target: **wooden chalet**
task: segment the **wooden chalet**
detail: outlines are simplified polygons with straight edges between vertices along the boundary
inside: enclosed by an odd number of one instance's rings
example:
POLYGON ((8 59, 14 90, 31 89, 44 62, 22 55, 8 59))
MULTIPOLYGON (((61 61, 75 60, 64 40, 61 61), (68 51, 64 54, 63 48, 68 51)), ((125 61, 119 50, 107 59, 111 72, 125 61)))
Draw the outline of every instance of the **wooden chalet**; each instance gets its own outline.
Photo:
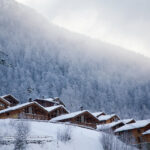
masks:
POLYGON ((2 98, 9 102, 11 107, 13 106, 17 106, 15 105, 19 104, 19 101, 13 96, 9 94, 10 95, 1 96, 1 98, 2 98))
POLYGON ((6 108, 14 106, 18 104, 19 102, 15 97, 9 94, 10 95, 1 96, 0 99, 0 110, 6 109, 6 108))
POLYGON ((109 114, 111 115, 102 115, 98 117, 99 121, 99 124, 106 124, 116 121, 120 120, 120 119, 117 115, 113 114, 109 114))
POLYGON ((30 102, 22 104, 16 106, 10 107, 0 111, 0 119, 12 118, 15 119, 29 119, 44 120, 48 120, 48 113, 42 106, 35 102, 30 102))
POLYGON ((127 124, 124 126, 115 130, 115 134, 119 136, 119 137, 125 141, 130 144, 137 144, 141 143, 141 139, 142 133, 150 129, 150 120, 142 120, 140 121, 136 121, 136 123, 127 124))
POLYGON ((145 143, 150 143, 150 129, 145 132, 143 134, 142 132, 141 141, 145 143))
POLYGON ((64 114, 68 114, 69 113, 67 109, 62 105, 56 105, 58 106, 45 107, 45 109, 48 113, 48 120, 49 120, 53 118, 64 114))
POLYGON ((91 114, 98 118, 99 117, 103 115, 107 115, 103 112, 95 112, 91 114))
POLYGON ((142 141, 140 147, 141 145, 141 150, 144 146, 144 149, 150 150, 150 130, 145 131, 147 132, 142 133, 142 136, 140 137, 141 141, 142 141))
POLYGON ((114 122, 106 124, 98 125, 97 128, 98 130, 108 132, 112 132, 118 128, 119 128, 125 125, 122 121, 119 120, 119 121, 114 122))
POLYGON ((99 120, 88 111, 84 110, 82 111, 80 111, 64 115, 62 115, 58 117, 51 119, 52 122, 69 122, 75 124, 86 126, 93 127, 91 128, 96 128, 96 125, 99 124, 99 120))
POLYGON ((43 99, 45 98, 41 99, 43 98, 39 99, 35 99, 34 101, 35 101, 44 107, 49 107, 57 105, 61 105, 65 106, 63 102, 58 98, 51 98, 43 99))

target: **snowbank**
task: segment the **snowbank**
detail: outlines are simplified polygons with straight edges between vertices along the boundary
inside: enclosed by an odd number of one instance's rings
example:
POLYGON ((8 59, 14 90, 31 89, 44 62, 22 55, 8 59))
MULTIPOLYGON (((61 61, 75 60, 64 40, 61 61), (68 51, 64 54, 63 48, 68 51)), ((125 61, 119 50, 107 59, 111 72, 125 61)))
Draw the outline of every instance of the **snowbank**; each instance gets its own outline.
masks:
MULTIPOLYGON (((30 144, 28 148, 28 150, 32 149, 41 150, 49 150, 47 149, 54 150, 103 150, 102 146, 99 142, 99 139, 100 133, 96 131, 82 128, 74 126, 70 126, 71 130, 72 138, 67 144, 57 141, 57 133, 59 130, 63 130, 65 127, 65 125, 64 124, 60 124, 45 122, 39 122, 31 121, 29 122, 30 128, 30 136, 33 137, 52 137, 52 142, 50 142, 43 144, 40 145, 36 144, 30 144)), ((6 120, 0 120, 1 131, 3 131, 0 134, 7 136, 14 136, 15 134, 15 125, 14 121, 8 119, 6 120)), ((1 150, 13 150, 12 145, 10 146, 2 146, 1 150)))
MULTIPOLYGON (((47 142, 40 144, 28 144, 28 146, 27 150, 104 150, 101 142, 102 134, 102 133, 95 130, 92 130, 75 126, 68 125, 68 129, 69 127, 71 131, 71 140, 65 143, 57 140, 58 131, 62 131, 65 130, 66 126, 65 124, 59 123, 55 123, 36 121, 28 121, 28 122, 30 129, 29 137, 31 138, 33 137, 36 139, 41 139, 41 141, 44 137, 47 138, 47 137, 51 139, 51 142, 47 142)), ((0 136, 11 137, 15 136, 16 130, 16 125, 19 121, 20 120, 16 120, 6 119, 7 120, 1 119, 0 121, 0 125, 1 129, 0 136)), ((0 149, 3 150, 13 150, 13 144, 6 146, 1 146, 0 149)), ((26 123, 26 121, 23 122, 26 123)), ((119 143, 123 144, 120 142, 119 142, 119 143)))

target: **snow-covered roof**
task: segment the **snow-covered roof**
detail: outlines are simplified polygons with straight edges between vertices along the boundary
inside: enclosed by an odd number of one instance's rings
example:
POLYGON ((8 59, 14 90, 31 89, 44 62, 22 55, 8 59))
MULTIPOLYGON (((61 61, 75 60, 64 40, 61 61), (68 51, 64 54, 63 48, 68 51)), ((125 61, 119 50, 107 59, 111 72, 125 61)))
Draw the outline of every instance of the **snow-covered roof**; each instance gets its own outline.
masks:
POLYGON ((125 124, 127 124, 132 121, 136 121, 133 119, 122 119, 124 120, 120 120, 125 124))
POLYGON ((29 105, 36 104, 37 105, 46 111, 44 108, 45 107, 43 107, 39 104, 36 102, 26 102, 28 103, 21 104, 11 107, 5 109, 0 111, 0 114, 6 113, 11 111, 19 109, 29 105))
POLYGON ((10 107, 6 109, 0 111, 0 114, 4 113, 15 110, 19 109, 30 104, 35 103, 33 102, 29 102, 27 103, 21 104, 16 106, 10 107))
POLYGON ((1 96, 0 99, 5 103, 9 105, 10 105, 10 102, 5 99, 1 96))
POLYGON ((144 127, 149 124, 150 124, 150 120, 139 120, 141 121, 136 121, 136 123, 126 124, 126 125, 115 130, 115 132, 120 132, 129 130, 136 129, 144 127))
POLYGON ((98 117, 99 121, 105 121, 110 119, 115 116, 117 115, 115 114, 111 114, 109 115, 103 115, 98 117))
POLYGON ((145 135, 150 134, 150 130, 148 130, 144 132, 143 135, 145 135))
POLYGON ((59 97, 54 97, 54 99, 59 99, 59 97))
POLYGON ((68 119, 72 118, 81 114, 87 111, 84 110, 82 111, 75 112, 68 114, 59 116, 52 119, 51 121, 56 121, 68 119))
POLYGON ((97 129, 100 130, 104 130, 112 128, 116 126, 117 125, 122 124, 120 123, 125 124, 123 122, 119 120, 119 121, 114 122, 106 124, 100 125, 97 126, 97 129))
POLYGON ((96 117, 103 114, 103 113, 106 114, 103 112, 93 112, 95 113, 91 113, 96 117))
POLYGON ((53 121, 58 121, 68 119, 73 118, 83 113, 87 112, 91 114, 96 120, 97 118, 96 117, 92 115, 89 111, 85 110, 81 111, 79 111, 67 114, 56 117, 50 120, 53 121))
POLYGON ((54 99, 52 98, 48 98, 46 99, 42 99, 50 102, 54 102, 54 99))
POLYGON ((10 96, 16 100, 18 103, 19 101, 17 98, 10 94, 6 94, 8 95, 4 95, 0 97, 8 101, 9 102, 6 98, 6 97, 10 96))
POLYGON ((40 98, 33 101, 39 100, 42 101, 46 101, 56 104, 57 104, 59 103, 53 100, 56 100, 52 98, 48 98, 44 99, 40 98))
POLYGON ((45 107, 44 109, 48 111, 49 112, 50 112, 56 109, 61 107, 67 111, 69 113, 67 109, 62 105, 56 105, 58 106, 45 107))

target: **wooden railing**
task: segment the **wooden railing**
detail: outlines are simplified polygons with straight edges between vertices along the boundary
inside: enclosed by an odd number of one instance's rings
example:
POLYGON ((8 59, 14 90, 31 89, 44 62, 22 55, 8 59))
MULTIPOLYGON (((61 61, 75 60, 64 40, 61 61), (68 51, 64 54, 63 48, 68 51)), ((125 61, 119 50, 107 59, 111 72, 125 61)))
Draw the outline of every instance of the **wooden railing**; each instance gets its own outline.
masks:
POLYGON ((94 128, 96 128, 96 124, 92 123, 86 123, 76 122, 76 124, 83 125, 84 126, 88 126, 94 128))
POLYGON ((48 120, 48 116, 44 115, 32 114, 28 113, 24 113, 20 115, 19 118, 28 119, 42 120, 48 120))

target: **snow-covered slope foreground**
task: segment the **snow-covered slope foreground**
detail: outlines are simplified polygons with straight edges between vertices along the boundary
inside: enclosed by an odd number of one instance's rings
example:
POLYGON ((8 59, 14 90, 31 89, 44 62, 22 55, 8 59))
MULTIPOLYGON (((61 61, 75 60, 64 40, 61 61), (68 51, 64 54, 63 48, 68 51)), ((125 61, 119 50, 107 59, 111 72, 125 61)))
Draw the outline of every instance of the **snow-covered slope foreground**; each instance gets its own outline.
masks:
MULTIPOLYGON (((28 139, 30 136, 30 140, 35 139, 41 139, 41 141, 45 139, 45 140, 49 139, 49 141, 47 142, 43 142, 40 144, 36 143, 36 144, 31 143, 27 145, 27 150, 106 150, 104 149, 103 148, 103 142, 107 142, 103 139, 102 133, 92 130, 69 125, 68 126, 64 124, 60 124, 45 122, 28 121, 28 126, 29 130, 28 135, 28 139), (60 135, 67 129, 65 128, 69 128, 70 134, 71 139, 69 141, 65 142, 61 142, 59 139, 60 135)), ((16 135, 17 130, 16 126, 21 122, 17 120, 0 120, 0 126, 1 128, 0 137, 3 136, 8 138, 17 136, 16 135)), ((109 150, 136 150, 132 147, 128 147, 124 144, 117 140, 113 137, 112 139, 111 137, 111 145, 112 149, 109 150)), ((0 150, 14 150, 14 145, 12 144, 10 145, 0 145, 0 150)), ((26 123, 26 121, 23 121, 23 124, 27 124, 26 123)), ((21 130, 23 130, 23 127, 21 127, 21 130)))
POLYGON ((147 100, 150 99, 150 60, 134 53, 126 51, 121 48, 98 41, 92 40, 86 37, 68 32, 61 28, 56 27, 38 14, 29 8, 17 3, 13 0, 0 0, 0 95, 12 94, 22 102, 26 101, 30 98, 36 98, 44 96, 47 97, 60 97, 71 111, 78 110, 81 106, 92 111, 103 111, 107 113, 115 112, 125 118, 131 117, 142 118, 148 118, 150 114, 150 101, 147 100))

